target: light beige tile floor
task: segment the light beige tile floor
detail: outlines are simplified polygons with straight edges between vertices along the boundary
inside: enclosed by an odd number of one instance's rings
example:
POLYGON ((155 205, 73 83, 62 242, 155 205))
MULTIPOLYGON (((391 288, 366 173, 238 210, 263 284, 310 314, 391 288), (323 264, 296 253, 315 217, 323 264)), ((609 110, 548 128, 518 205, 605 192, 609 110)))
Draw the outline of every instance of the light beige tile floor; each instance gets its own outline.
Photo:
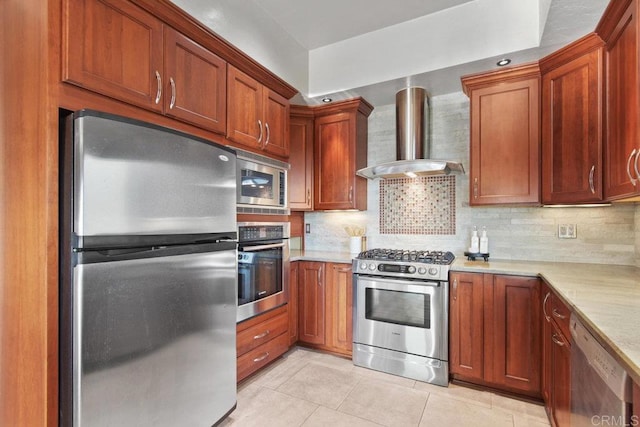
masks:
POLYGON ((542 406, 508 398, 484 391, 480 391, 451 384, 447 388, 354 366, 350 360, 298 347, 288 352, 283 358, 239 385, 237 409, 220 425, 227 426, 294 427, 298 426, 363 427, 373 426, 424 427, 468 426, 479 427, 539 427, 550 426, 542 406))

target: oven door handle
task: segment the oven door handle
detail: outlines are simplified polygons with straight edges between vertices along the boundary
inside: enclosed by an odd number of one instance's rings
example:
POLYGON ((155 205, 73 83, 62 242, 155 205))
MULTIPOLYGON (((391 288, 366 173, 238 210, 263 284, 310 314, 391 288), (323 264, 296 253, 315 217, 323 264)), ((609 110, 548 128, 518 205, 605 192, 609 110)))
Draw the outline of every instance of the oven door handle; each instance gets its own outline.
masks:
POLYGON ((443 282, 433 281, 426 281, 418 279, 413 281, 372 275, 357 275, 359 285, 365 281, 367 282, 365 286, 376 289, 394 288, 404 286, 419 286, 427 288, 436 288, 441 286, 443 282))
POLYGON ((238 249, 242 252, 251 252, 269 249, 280 248, 281 248, 285 247, 285 243, 278 243, 274 244, 261 245, 253 246, 248 246, 238 249))

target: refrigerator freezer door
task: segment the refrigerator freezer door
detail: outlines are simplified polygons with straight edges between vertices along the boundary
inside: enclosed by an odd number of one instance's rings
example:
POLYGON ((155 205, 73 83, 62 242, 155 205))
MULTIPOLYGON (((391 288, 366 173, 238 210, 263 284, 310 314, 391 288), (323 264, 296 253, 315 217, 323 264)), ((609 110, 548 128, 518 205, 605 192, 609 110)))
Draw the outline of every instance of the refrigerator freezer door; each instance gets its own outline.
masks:
POLYGON ((193 234, 205 234, 234 231, 236 227, 236 158, 234 152, 206 141, 167 129, 131 120, 82 110, 74 121, 74 231, 77 236, 176 235, 193 234))
POLYGON ((73 358, 74 368, 73 425, 78 426, 149 426, 212 425, 230 411, 236 403, 236 250, 76 265, 73 273, 74 335, 73 358))

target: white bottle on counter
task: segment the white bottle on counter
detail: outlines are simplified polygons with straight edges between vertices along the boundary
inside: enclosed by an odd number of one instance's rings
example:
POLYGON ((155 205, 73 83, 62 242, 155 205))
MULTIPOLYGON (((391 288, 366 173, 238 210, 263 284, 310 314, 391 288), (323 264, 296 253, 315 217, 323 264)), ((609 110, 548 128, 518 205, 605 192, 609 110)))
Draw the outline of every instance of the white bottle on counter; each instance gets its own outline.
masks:
POLYGON ((488 246, 488 238, 486 230, 486 226, 485 228, 484 226, 479 240, 479 252, 485 254, 489 253, 488 246))
POLYGON ((474 226, 471 239, 471 245, 469 249, 470 254, 471 253, 478 253, 479 251, 479 238, 478 234, 477 227, 474 226))

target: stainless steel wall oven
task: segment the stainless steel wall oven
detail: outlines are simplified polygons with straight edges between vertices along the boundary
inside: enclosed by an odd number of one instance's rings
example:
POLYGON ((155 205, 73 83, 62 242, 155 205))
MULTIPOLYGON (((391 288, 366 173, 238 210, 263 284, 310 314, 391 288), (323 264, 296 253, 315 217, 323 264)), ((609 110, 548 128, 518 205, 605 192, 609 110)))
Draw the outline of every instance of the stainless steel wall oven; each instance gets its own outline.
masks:
POLYGON ((284 304, 288 302, 289 248, 290 227, 288 223, 251 222, 251 223, 238 223, 238 237, 239 241, 238 256, 238 310, 237 321, 239 322, 284 304))
POLYGON ((376 249, 361 253, 353 262, 354 280, 354 301, 353 362, 357 365, 443 386, 448 385, 448 267, 455 257, 449 252, 427 252, 376 249))

